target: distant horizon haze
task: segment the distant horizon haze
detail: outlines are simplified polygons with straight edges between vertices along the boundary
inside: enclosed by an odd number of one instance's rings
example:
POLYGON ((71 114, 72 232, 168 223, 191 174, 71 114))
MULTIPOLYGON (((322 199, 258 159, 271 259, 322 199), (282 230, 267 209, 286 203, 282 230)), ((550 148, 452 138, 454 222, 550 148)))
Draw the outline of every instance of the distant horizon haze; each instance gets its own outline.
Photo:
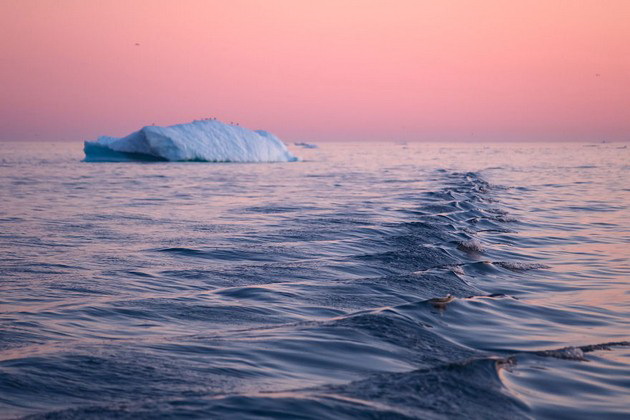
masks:
POLYGON ((96 139, 100 135, 123 136, 146 125, 170 125, 210 117, 252 128, 269 130, 286 142, 367 141, 463 141, 630 141, 630 1, 610 0, 504 2, 496 0, 396 1, 342 1, 234 0, 229 2, 193 0, 182 2, 159 0, 88 2, 73 0, 4 0, 0 7, 0 141, 75 141, 96 139))

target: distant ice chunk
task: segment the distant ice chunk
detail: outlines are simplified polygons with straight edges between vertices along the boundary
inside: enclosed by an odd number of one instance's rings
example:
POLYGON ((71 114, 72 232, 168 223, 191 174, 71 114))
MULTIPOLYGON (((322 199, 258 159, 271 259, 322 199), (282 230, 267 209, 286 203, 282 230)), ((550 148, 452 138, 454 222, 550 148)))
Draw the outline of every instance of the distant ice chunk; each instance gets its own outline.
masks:
POLYGON ((84 142, 85 162, 145 161, 193 161, 216 162, 289 162, 298 160, 276 136, 263 130, 253 131, 239 126, 226 124, 215 120, 204 120, 164 127, 156 126, 147 126, 122 138, 102 136, 95 141, 84 142))
POLYGON ((297 146, 304 147, 302 148, 315 149, 319 147, 315 144, 302 142, 295 142, 294 145, 297 146))

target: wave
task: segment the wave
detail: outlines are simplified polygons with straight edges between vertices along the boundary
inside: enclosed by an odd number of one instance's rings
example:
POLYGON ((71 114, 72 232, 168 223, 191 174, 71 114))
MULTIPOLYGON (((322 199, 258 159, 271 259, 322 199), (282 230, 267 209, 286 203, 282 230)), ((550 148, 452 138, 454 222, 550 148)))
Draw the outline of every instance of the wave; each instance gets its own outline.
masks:
POLYGON ((592 345, 574 346, 551 350, 536 351, 530 353, 538 356, 555 358, 568 360, 583 361, 587 361, 585 354, 586 353, 603 350, 610 350, 615 347, 630 347, 630 341, 622 341, 618 342, 609 342, 592 345))
MULTIPOLYGON (((189 220, 151 219, 150 213, 141 216, 91 217, 95 225, 132 227, 139 222, 152 228, 137 235, 125 232, 114 239, 131 238, 134 247, 117 254, 101 242, 97 259, 87 262, 74 279, 66 280, 76 265, 45 266, 47 279, 58 293, 78 292, 76 301, 48 304, 40 313, 21 311, 21 315, 39 319, 35 327, 46 332, 46 320, 56 320, 63 328, 54 343, 46 342, 46 334, 29 334, 28 324, 9 335, 11 352, 0 366, 2 400, 16 413, 40 412, 46 418, 193 416, 201 417, 404 418, 442 418, 446 417, 509 418, 527 417, 531 413, 503 376, 534 356, 563 367, 558 359, 584 361, 588 352, 628 344, 619 342, 565 348, 548 338, 559 325, 572 328, 585 321, 555 308, 539 307, 519 297, 521 281, 527 288, 546 266, 501 245, 519 245, 512 227, 522 227, 502 209, 496 191, 502 188, 485 181, 479 173, 438 171, 436 178, 443 188, 425 192, 405 191, 404 209, 390 201, 374 204, 350 200, 343 209, 327 209, 320 198, 302 205, 278 199, 266 204, 259 196, 228 212, 229 226, 213 219, 203 221, 209 196, 204 190, 204 205, 190 212, 189 220), (524 342, 535 327, 539 342, 524 342), (90 278, 92 289, 78 287, 90 278), (32 401, 42 401, 37 407, 26 408, 32 401)), ((589 319, 590 326, 598 325, 599 319, 589 319)), ((372 184, 359 187, 372 191, 372 184)))

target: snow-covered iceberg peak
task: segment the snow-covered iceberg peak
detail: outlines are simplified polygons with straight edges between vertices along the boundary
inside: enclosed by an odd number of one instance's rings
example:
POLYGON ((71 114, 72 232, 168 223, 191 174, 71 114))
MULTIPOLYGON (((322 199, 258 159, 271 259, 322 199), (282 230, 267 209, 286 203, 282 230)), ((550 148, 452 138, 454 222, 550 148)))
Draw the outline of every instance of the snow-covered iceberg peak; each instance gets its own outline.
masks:
POLYGON ((147 126, 122 138, 102 136, 95 141, 84 142, 85 162, 138 161, 195 161, 218 162, 287 162, 299 160, 287 148, 285 144, 271 133, 262 130, 254 131, 235 125, 225 124, 216 120, 204 120, 164 127, 156 126, 147 126))

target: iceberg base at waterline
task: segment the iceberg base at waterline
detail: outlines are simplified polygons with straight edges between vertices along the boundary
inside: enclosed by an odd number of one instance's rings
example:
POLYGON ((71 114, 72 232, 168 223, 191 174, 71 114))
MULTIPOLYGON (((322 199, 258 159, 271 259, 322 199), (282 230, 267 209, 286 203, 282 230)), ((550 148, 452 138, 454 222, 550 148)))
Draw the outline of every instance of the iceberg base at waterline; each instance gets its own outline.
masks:
POLYGON ((232 162, 290 162, 300 160, 289 151, 284 143, 274 135, 262 130, 253 131, 236 125, 225 124, 216 120, 204 120, 164 127, 156 126, 147 126, 122 138, 102 136, 95 141, 84 141, 85 162, 163 161, 232 162))

